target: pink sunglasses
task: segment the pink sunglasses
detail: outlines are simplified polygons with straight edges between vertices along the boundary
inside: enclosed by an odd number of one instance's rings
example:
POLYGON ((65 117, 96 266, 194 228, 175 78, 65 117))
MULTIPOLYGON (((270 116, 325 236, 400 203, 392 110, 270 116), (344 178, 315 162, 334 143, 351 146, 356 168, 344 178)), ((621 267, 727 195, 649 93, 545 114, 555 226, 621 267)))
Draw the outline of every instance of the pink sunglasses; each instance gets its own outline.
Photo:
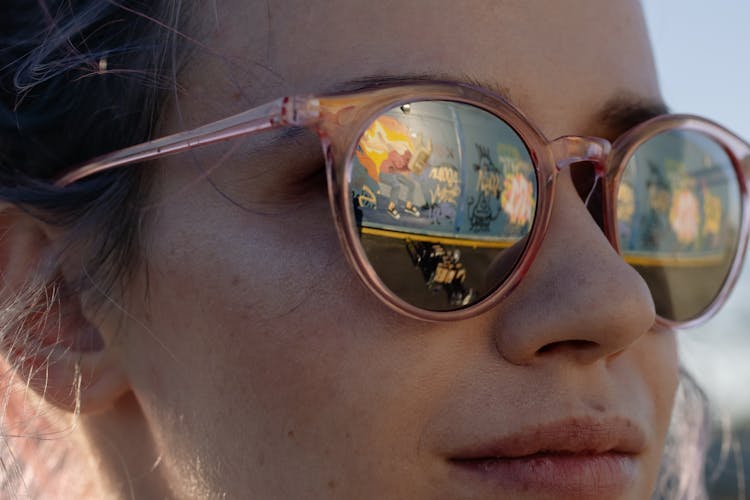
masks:
POLYGON ((613 247, 639 272, 651 290, 660 324, 675 327, 691 326, 712 316, 725 301, 739 273, 748 235, 747 190, 744 171, 750 170, 750 145, 722 127, 702 118, 685 115, 662 115, 634 127, 613 143, 596 137, 564 136, 549 142, 513 105, 486 90, 465 84, 415 82, 344 94, 283 98, 198 128, 113 152, 77 167, 57 180, 57 186, 67 186, 95 173, 179 153, 200 146, 283 127, 309 127, 318 133, 324 150, 331 208, 345 254, 364 283, 390 307, 413 318, 435 321, 468 319, 495 306, 515 288, 531 266, 546 232, 552 208, 556 176, 562 168, 581 161, 593 166, 593 184, 585 200, 613 247))

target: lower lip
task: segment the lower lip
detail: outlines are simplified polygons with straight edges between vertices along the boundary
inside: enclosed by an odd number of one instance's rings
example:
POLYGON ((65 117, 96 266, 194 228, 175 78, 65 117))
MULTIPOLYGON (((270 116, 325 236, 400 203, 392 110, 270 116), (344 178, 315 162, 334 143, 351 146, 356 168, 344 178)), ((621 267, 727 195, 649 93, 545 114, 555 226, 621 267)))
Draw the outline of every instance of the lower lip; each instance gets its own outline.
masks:
POLYGON ((553 453, 514 458, 452 460, 451 463, 459 468, 463 473, 470 474, 474 481, 478 479, 508 491, 531 492, 554 494, 555 498, 565 497, 584 498, 610 498, 623 493, 633 485, 636 479, 637 471, 636 461, 633 455, 617 453, 587 454, 578 454, 553 453))

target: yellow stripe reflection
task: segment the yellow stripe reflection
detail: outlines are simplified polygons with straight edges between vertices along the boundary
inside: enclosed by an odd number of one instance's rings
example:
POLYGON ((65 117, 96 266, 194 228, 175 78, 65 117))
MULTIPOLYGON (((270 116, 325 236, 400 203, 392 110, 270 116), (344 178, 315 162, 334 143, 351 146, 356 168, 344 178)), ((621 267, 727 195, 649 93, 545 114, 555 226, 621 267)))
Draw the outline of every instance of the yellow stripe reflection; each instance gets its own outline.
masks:
POLYGON ((640 255, 624 255, 624 259, 628 264, 636 266, 667 267, 707 267, 718 266, 727 260, 720 255, 706 255, 691 257, 687 257, 676 255, 661 255, 655 254, 654 256, 640 255))
POLYGON ((448 245, 463 246, 477 248, 497 248, 504 249, 509 247, 519 240, 491 241, 477 239, 441 237, 435 236, 402 232, 366 227, 361 227, 361 233, 369 235, 407 240, 420 241, 448 245))
MULTIPOLYGON (((361 234, 405 240, 420 241, 439 244, 477 248, 488 248, 505 249, 510 247, 518 240, 490 241, 478 239, 441 237, 421 234, 417 234, 367 227, 361 227, 361 234)), ((640 254, 625 254, 624 259, 628 264, 636 266, 661 267, 705 267, 721 265, 726 260, 723 255, 718 254, 687 257, 678 255, 640 254)))

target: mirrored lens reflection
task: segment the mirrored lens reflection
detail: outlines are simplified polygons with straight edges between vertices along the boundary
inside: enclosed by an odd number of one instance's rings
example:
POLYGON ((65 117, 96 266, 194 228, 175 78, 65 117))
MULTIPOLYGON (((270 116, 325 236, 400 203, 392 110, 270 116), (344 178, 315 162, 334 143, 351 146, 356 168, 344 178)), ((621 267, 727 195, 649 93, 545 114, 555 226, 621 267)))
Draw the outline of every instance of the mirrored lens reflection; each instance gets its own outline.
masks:
POLYGON ((522 251, 507 251, 518 242, 524 245, 534 219, 537 199, 536 176, 526 147, 514 130, 494 115, 470 105, 445 101, 420 101, 395 107, 377 117, 359 139, 352 162, 349 184, 362 248, 383 284, 403 300, 420 308, 437 311, 454 310, 473 304, 485 297, 500 285, 515 267, 522 251))
POLYGON ((618 189, 617 210, 618 231, 621 250, 625 259, 639 272, 649 286, 659 315, 671 320, 685 321, 699 316, 716 298, 728 276, 738 243, 741 217, 740 187, 731 161, 720 145, 710 138, 695 131, 674 130, 659 134, 639 147, 631 157, 618 189))

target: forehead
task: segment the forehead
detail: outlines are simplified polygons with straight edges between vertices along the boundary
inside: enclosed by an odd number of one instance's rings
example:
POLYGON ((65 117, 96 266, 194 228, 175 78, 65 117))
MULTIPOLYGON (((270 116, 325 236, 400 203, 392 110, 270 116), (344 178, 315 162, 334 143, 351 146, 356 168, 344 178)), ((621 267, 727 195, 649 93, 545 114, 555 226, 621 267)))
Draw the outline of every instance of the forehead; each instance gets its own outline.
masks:
MULTIPOLYGON (((587 122, 614 94, 623 93, 651 100, 659 97, 648 41, 639 4, 630 0, 608 2, 605 10, 598 0, 539 1, 505 0, 460 2, 439 0, 382 1, 354 0, 250 2, 235 0, 219 5, 219 11, 205 16, 212 52, 227 57, 224 61, 206 61, 188 78, 200 81, 210 75, 216 85, 198 85, 202 89, 221 86, 218 75, 230 72, 229 81, 241 91, 226 93, 259 102, 286 94, 319 93, 335 87, 343 81, 377 75, 435 75, 446 80, 470 81, 501 89, 551 137, 563 133, 581 133, 587 122)), ((200 58, 217 58, 203 54, 200 58)))

